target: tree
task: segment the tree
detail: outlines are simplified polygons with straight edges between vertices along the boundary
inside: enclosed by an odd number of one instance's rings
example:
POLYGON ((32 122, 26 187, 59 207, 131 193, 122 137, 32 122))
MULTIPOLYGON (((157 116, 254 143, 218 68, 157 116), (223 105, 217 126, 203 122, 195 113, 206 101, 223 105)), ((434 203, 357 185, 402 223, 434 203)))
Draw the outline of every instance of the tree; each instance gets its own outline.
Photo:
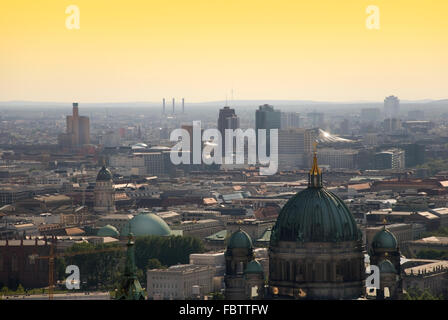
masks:
POLYGON ((428 289, 423 290, 418 288, 409 288, 405 294, 404 296, 405 300, 443 300, 443 296, 442 295, 438 296, 439 297, 433 295, 428 289))
POLYGON ((7 286, 3 286, 1 290, 2 295, 8 295, 9 291, 9 288, 7 286))
POLYGON ((143 237, 138 237, 135 242, 135 248, 136 264, 139 269, 146 269, 148 261, 153 258, 158 259, 162 265, 169 266, 181 263, 181 264, 185 264, 189 262, 189 255, 193 253, 200 253, 205 251, 205 248, 201 240, 195 237, 187 236, 171 236, 167 237, 157 236, 145 236, 143 237))
POLYGON ((164 267, 161 263, 157 258, 152 258, 148 260, 147 264, 146 269, 160 269, 164 267))
POLYGON ((83 251, 92 251, 115 247, 119 246, 117 244, 107 245, 103 244, 95 245, 88 243, 82 243, 80 244, 75 244, 66 251, 68 253, 80 253, 76 255, 66 257, 55 261, 58 276, 60 277, 63 271, 62 277, 65 277, 65 268, 69 265, 75 265, 79 267, 80 271, 81 285, 85 283, 87 287, 102 288, 113 288, 115 282, 121 275, 122 264, 124 260, 124 253, 120 251, 103 252, 97 253, 82 254, 83 251))
POLYGON ((16 293, 19 294, 24 294, 25 292, 24 287, 20 284, 19 284, 16 290, 16 293))
POLYGON ((135 239, 135 253, 136 265, 139 270, 144 270, 143 275, 143 283, 146 283, 146 271, 149 267, 148 264, 150 260, 154 259, 158 260, 163 267, 175 265, 180 263, 185 264, 189 262, 189 255, 193 253, 200 253, 205 251, 204 245, 200 239, 195 237, 189 236, 142 236, 135 239))

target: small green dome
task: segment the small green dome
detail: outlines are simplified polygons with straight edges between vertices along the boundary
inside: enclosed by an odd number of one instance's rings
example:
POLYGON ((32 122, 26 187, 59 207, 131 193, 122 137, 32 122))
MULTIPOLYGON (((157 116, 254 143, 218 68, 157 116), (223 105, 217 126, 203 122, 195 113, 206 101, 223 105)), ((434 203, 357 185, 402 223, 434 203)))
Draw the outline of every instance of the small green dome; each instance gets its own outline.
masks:
POLYGON ((226 246, 230 249, 237 248, 245 248, 249 249, 253 248, 252 241, 249 235, 244 231, 240 229, 232 234, 230 238, 229 237, 228 246, 226 246))
POLYGON ((120 236, 119 232, 114 226, 110 225, 107 225, 102 227, 98 230, 97 235, 103 237, 112 237, 117 238, 120 236))
POLYGON ((272 229, 270 242, 274 244, 278 241, 319 242, 326 242, 353 241, 360 240, 362 236, 350 211, 342 200, 334 194, 323 187, 311 187, 299 192, 287 202, 280 212, 275 225, 272 229))
POLYGON ((130 231, 135 236, 147 236, 151 235, 160 236, 167 236, 171 235, 171 229, 163 219, 152 213, 144 212, 137 215, 133 218, 123 227, 122 234, 124 236, 128 236, 130 231))
POLYGON ((378 249, 383 249, 396 250, 398 247, 397 241, 395 236, 389 231, 385 228, 384 228, 376 234, 373 239, 371 245, 373 250, 378 249))
POLYGON ((380 270, 380 273, 397 273, 395 268, 391 261, 387 259, 385 259, 380 262, 378 266, 380 270))
POLYGON ((104 166, 103 166, 98 173, 96 180, 97 181, 109 181, 113 179, 111 172, 104 166))
POLYGON ((260 263, 256 260, 251 260, 247 265, 245 270, 244 271, 245 274, 250 273, 264 273, 263 268, 260 263))

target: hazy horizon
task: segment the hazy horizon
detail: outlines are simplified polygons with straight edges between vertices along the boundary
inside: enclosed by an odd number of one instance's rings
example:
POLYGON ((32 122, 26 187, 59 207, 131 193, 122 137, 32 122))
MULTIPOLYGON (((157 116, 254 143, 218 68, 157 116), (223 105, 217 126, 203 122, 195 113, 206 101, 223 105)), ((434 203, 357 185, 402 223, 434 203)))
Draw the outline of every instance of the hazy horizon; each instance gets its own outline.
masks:
POLYGON ((183 97, 188 101, 247 100, 257 96, 267 100, 310 100, 330 102, 363 101, 379 101, 391 94, 409 100, 446 99, 448 66, 446 62, 448 23, 446 16, 448 5, 447 0, 436 0, 429 3, 405 0, 367 2, 346 0, 296 1, 287 0, 245 1, 230 0, 226 1, 191 0, 143 1, 132 0, 124 2, 78 0, 74 2, 46 0, 36 2, 19 0, 0 2, 0 33, 3 49, 0 54, 0 100, 64 101, 97 102, 159 101, 163 97, 183 97), (375 4, 380 10, 380 30, 366 29, 367 6, 375 4), (71 4, 78 6, 80 13, 80 28, 71 30, 66 27, 66 8, 71 4))

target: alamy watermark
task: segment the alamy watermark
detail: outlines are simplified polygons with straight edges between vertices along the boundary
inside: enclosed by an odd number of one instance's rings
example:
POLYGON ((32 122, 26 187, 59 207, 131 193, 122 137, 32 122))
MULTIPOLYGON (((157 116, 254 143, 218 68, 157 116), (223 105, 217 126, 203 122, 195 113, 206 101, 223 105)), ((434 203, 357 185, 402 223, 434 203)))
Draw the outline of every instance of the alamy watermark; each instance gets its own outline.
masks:
POLYGON ((66 28, 70 30, 75 29, 80 29, 80 10, 78 6, 76 5, 70 5, 66 8, 65 13, 70 15, 67 17, 65 22, 66 28))
POLYGON ((70 274, 66 279, 65 284, 67 289, 70 290, 76 289, 80 289, 80 271, 78 266, 74 265, 69 265, 68 267, 67 265, 65 272, 66 274, 70 274))
POLYGON ((170 158, 172 163, 176 165, 183 164, 246 164, 245 150, 247 145, 247 164, 260 164, 260 175, 272 175, 276 173, 278 169, 278 129, 260 129, 256 132, 255 130, 250 128, 245 130, 239 129, 225 129, 225 133, 224 138, 218 129, 207 129, 202 132, 201 125, 201 121, 193 121, 192 132, 192 138, 190 132, 185 129, 176 129, 171 132, 169 140, 177 142, 171 150, 170 158), (202 149, 203 142, 210 142, 203 148, 202 149), (267 141, 269 137, 269 153, 267 152, 268 146, 267 141), (226 147, 223 152, 223 145, 226 147))
POLYGON ((366 28, 370 30, 374 29, 379 30, 380 28, 380 11, 378 6, 374 5, 369 5, 366 9, 366 13, 370 15, 366 18, 366 28))

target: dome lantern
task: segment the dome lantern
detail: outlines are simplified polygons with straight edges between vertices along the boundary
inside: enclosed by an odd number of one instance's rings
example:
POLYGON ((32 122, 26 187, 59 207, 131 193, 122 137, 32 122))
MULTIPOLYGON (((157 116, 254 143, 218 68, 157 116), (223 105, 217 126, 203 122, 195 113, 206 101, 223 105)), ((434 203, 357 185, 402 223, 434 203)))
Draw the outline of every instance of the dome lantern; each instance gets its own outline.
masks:
POLYGON ((314 151, 313 164, 311 169, 309 173, 308 187, 317 188, 321 188, 323 187, 322 180, 322 172, 320 168, 318 167, 317 158, 317 144, 318 143, 314 142, 314 151))

